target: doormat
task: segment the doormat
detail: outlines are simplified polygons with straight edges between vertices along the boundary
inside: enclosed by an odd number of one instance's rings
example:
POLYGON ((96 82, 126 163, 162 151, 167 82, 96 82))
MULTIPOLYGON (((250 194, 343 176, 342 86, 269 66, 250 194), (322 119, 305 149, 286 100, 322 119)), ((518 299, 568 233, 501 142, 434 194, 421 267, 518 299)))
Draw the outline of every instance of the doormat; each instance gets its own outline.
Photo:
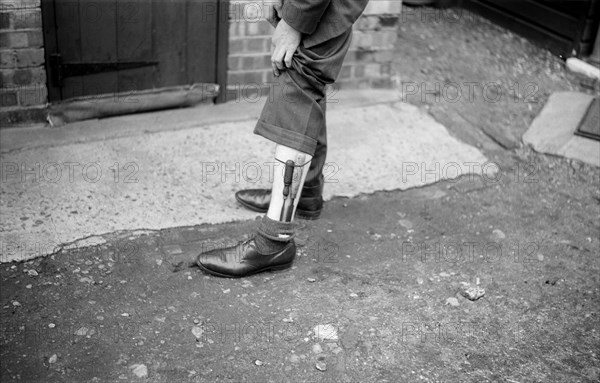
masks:
POLYGON ((589 106, 586 113, 580 122, 575 134, 581 136, 599 141, 600 141, 600 98, 596 97, 592 101, 589 106))

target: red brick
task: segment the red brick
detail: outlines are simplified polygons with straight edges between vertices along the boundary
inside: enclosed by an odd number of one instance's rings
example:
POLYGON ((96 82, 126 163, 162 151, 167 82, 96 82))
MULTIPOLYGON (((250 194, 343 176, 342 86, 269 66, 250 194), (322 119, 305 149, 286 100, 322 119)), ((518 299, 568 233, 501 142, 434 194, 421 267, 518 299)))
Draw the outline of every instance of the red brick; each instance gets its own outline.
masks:
POLYGON ((339 75, 338 74, 338 79, 343 79, 350 78, 352 75, 352 65, 347 64, 342 67, 342 68, 339 75))
POLYGON ((381 64, 377 63, 370 63, 365 65, 365 76, 368 77, 379 77, 381 74, 381 64))
POLYGON ((257 84, 263 84, 265 81, 265 71, 230 71, 228 74, 228 84, 231 85, 257 84))
POLYGON ((45 85, 39 85, 31 87, 22 87, 18 89, 19 104, 22 106, 30 106, 43 105, 47 103, 47 90, 45 85))
POLYGON ((246 51, 249 52, 255 53, 270 52, 270 38, 248 38, 246 41, 246 51))
POLYGON ((239 56, 229 56, 228 59, 228 70, 235 70, 233 71, 240 69, 240 64, 241 60, 239 56))
POLYGON ((43 84, 46 82, 45 70, 41 67, 37 67, 35 68, 18 69, 13 71, 2 71, 11 75, 4 78, 6 80, 6 84, 22 85, 43 84))
POLYGON ((45 60, 44 55, 44 49, 21 49, 16 51, 15 50, 16 56, 16 61, 17 67, 21 68, 28 67, 36 67, 44 64, 45 60))
POLYGON ((355 78, 359 78, 364 77, 365 73, 365 69, 364 65, 355 65, 354 70, 354 76, 355 78))
POLYGON ((355 60, 358 62, 364 63, 369 62, 373 62, 375 61, 375 57, 374 52, 366 51, 356 51, 355 54, 355 60))
POLYGON ((0 106, 4 108, 5 107, 15 106, 18 105, 18 100, 17 93, 16 89, 4 89, 0 90, 0 106))
POLYGON ((251 55, 247 56, 242 56, 241 68, 248 69, 267 69, 271 68, 271 60, 270 62, 271 56, 269 55, 251 55))
POLYGON ((3 50, 4 51, 0 51, 0 68, 5 69, 11 69, 16 67, 16 55, 15 51, 11 51, 3 50))
POLYGON ((394 51, 392 50, 382 50, 380 51, 374 52, 374 60, 381 63, 388 62, 392 61, 394 58, 394 51))
POLYGON ((0 111, 0 127, 16 127, 22 124, 22 126, 26 127, 30 126, 32 122, 45 122, 46 120, 47 112, 45 107, 31 107, 29 108, 23 108, 15 110, 0 111))
POLYGON ((240 37, 244 36, 245 29, 244 27, 244 23, 239 22, 235 21, 230 21, 229 28, 229 36, 232 37, 240 37))
POLYGON ((0 46, 4 48, 19 48, 23 47, 23 48, 28 46, 28 33, 19 31, 4 31, 0 33, 0 46))
POLYGON ((0 30, 5 30, 12 29, 13 27, 11 13, 7 12, 0 12, 0 30))
POLYGON ((38 10, 26 10, 18 11, 13 14, 14 19, 14 23, 13 25, 14 29, 25 29, 42 28, 42 23, 41 12, 38 8, 38 10))
POLYGON ((246 27, 246 35, 251 36, 257 36, 261 35, 266 36, 272 36, 274 29, 266 20, 262 20, 258 22, 248 22, 244 23, 246 27))
POLYGON ((3 0, 4 2, 4 8, 7 9, 11 9, 18 10, 27 9, 40 8, 41 2, 41 0, 3 0))
POLYGON ((229 42, 229 50, 230 54, 239 53, 243 52, 245 49, 245 41, 242 39, 230 39, 229 42))
POLYGON ((27 33, 28 43, 27 47, 43 47, 43 34, 41 28, 40 30, 32 31, 28 31, 27 33))

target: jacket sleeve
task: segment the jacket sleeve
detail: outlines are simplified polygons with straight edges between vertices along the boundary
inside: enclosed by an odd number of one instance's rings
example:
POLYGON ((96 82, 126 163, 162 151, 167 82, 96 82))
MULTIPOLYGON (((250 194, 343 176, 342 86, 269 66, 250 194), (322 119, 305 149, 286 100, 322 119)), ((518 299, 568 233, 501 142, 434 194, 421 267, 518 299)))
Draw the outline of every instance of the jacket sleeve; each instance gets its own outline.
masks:
POLYGON ((281 17, 291 26, 298 31, 305 34, 311 34, 315 31, 322 16, 332 0, 284 0, 281 17))

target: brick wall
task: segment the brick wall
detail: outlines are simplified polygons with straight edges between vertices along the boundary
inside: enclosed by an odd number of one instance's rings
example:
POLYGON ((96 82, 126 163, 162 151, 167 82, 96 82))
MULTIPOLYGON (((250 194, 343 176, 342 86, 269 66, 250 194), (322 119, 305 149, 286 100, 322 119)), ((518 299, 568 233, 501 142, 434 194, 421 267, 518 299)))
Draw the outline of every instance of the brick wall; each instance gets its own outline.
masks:
POLYGON ((4 126, 29 121, 43 121, 45 117, 44 109, 47 102, 46 75, 44 67, 44 57, 42 23, 40 0, 1 0, 0 10, 0 124, 4 126))
MULTIPOLYGON (((34 121, 44 121, 46 116, 47 96, 40 0, 1 0, 0 9, 0 127, 34 121)), ((371 0, 364 13, 354 26, 353 41, 336 85, 343 88, 362 87, 385 87, 391 84, 391 63, 397 27, 401 10, 401 0, 371 0)), ((230 4, 230 34, 228 64, 228 80, 230 89, 240 89, 248 96, 261 85, 272 80, 270 60, 270 37, 273 29, 264 19, 260 0, 232 0, 230 4)))
MULTIPOLYGON (((354 26, 354 34, 352 43, 336 85, 341 88, 372 87, 386 87, 391 85, 391 66, 394 44, 396 39, 402 0, 371 0, 364 13, 354 26)), ((230 14, 228 75, 229 93, 233 94, 234 89, 250 92, 260 84, 271 81, 270 46, 270 39, 273 29, 263 18, 263 11, 260 7, 261 2, 254 0, 239 0, 230 2, 230 14)))

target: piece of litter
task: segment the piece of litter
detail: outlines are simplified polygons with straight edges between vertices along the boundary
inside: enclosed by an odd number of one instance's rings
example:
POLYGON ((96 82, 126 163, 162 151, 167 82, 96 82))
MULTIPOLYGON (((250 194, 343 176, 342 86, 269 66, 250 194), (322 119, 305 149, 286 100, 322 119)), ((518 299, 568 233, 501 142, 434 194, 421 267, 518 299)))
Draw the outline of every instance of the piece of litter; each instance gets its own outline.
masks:
POLYGON ((447 305, 455 306, 459 306, 459 302, 457 298, 453 297, 448 297, 445 303, 447 305))
POLYGON ((196 341, 200 341, 200 338, 201 340, 203 334, 203 330, 202 328, 198 326, 194 326, 192 329, 192 332, 196 339, 196 341))
POLYGON ((58 355, 54 354, 53 355, 49 357, 48 362, 51 364, 53 364, 57 362, 57 356, 58 355))
POLYGON ((327 366, 325 362, 323 361, 317 361, 315 366, 317 370, 321 371, 325 371, 327 370, 327 366))
POLYGON ((473 285, 462 281, 461 295, 468 299, 472 301, 475 301, 479 299, 485 295, 485 290, 477 285, 473 285))
POLYGON ((32 270, 28 270, 27 274, 30 276, 38 276, 38 272, 36 270, 30 269, 32 270))
POLYGON ((147 367, 143 364, 135 364, 129 367, 136 376, 140 378, 144 378, 148 376, 148 371, 147 367))
POLYGON ((323 325, 318 325, 314 327, 314 333, 316 338, 320 341, 337 341, 338 339, 337 329, 332 325, 327 324, 323 325))
POLYGON ((258 360, 255 360, 254 364, 258 366, 263 366, 264 364, 265 363, 261 361, 257 359, 258 360))
POLYGON ((50 328, 55 328, 55 324, 53 323, 49 323, 48 326, 50 328))
POLYGON ((21 306, 21 304, 17 301, 13 301, 12 304, 13 306, 18 307, 16 306, 21 306))
POLYGON ((317 281, 316 280, 315 278, 307 278, 307 281, 312 283, 313 282, 317 281))
POLYGON ((349 296, 354 298, 358 297, 358 294, 354 293, 350 293, 349 296))

